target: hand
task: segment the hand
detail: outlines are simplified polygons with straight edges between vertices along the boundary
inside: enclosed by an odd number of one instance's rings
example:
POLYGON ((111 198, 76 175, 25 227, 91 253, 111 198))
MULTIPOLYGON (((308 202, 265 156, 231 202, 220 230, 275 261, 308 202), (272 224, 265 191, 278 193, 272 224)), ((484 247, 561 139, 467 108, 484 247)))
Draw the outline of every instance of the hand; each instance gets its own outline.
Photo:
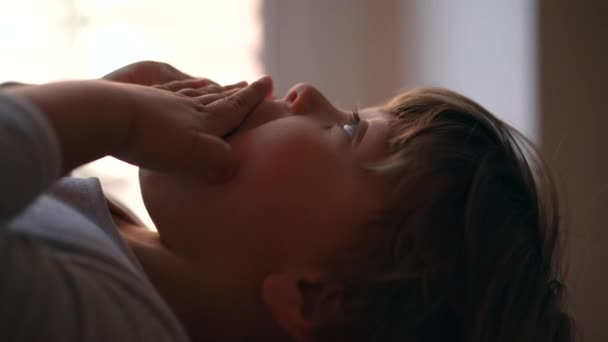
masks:
MULTIPOLYGON (((112 72, 101 79, 117 82, 144 85, 152 85, 165 84, 171 82, 189 79, 193 79, 193 77, 178 70, 172 66, 166 63, 151 61, 142 61, 133 63, 112 72)), ((207 80, 210 84, 215 82, 207 80)))
POLYGON ((123 83, 146 85, 154 86, 156 88, 176 92, 188 96, 197 96, 225 91, 237 87, 246 86, 247 82, 241 82, 228 86, 222 86, 212 80, 205 78, 195 78, 178 70, 172 66, 166 63, 151 61, 140 61, 121 68, 103 77, 104 80, 123 83))
POLYGON ((173 83, 168 87, 175 93, 153 88, 143 87, 132 88, 139 94, 133 97, 137 111, 134 111, 128 140, 114 156, 125 161, 147 168, 168 172, 183 171, 201 173, 209 180, 215 182, 225 180, 231 176, 235 167, 231 152, 231 146, 221 138, 237 128, 246 117, 272 90, 272 79, 265 77, 245 88, 245 82, 223 87, 218 86, 197 88, 201 80, 187 80, 173 83), (191 95, 183 96, 184 91, 191 95))

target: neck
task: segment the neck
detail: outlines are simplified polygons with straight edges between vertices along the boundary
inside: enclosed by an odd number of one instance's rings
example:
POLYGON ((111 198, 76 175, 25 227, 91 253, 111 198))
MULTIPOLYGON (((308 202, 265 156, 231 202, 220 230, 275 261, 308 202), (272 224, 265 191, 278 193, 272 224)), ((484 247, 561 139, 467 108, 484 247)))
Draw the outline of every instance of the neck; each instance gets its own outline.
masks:
POLYGON ((191 335, 192 317, 195 317, 194 300, 198 292, 191 284, 195 284, 186 263, 168 249, 161 241, 158 233, 128 220, 118 213, 112 212, 112 216, 122 237, 142 266, 144 271, 151 282, 160 295, 166 302, 191 335))
MULTIPOLYGON (((222 328, 223 318, 230 313, 222 311, 233 306, 221 301, 223 297, 217 293, 204 291, 207 282, 213 282, 214 279, 201 280, 201 277, 197 276, 205 266, 192 263, 180 257, 174 253, 163 244, 158 233, 129 220, 123 216, 111 210, 113 218, 123 239, 132 251, 142 266, 146 274, 158 292, 171 308, 185 328, 193 341, 204 340, 226 340, 222 338, 213 338, 213 332, 227 330, 222 328), (215 313, 210 316, 205 315, 206 311, 215 313)), ((236 341, 240 339, 232 338, 236 341)))

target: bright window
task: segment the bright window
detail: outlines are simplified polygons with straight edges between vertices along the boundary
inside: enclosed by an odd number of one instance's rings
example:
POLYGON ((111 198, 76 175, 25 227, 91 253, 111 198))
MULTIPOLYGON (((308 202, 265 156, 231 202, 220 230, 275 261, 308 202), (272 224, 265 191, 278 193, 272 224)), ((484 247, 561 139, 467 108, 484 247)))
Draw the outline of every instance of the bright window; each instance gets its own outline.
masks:
MULTIPOLYGON (((35 83, 74 78, 98 78, 111 71, 135 61, 151 59, 165 61, 190 74, 207 77, 223 83, 254 79, 263 72, 259 58, 262 41, 262 31, 259 0, 177 0, 173 1, 153 0, 20 0, 0 3, 0 52, 2 56, 0 67, 0 83, 9 80, 35 83)), ((105 191, 121 199, 147 223, 151 225, 141 202, 136 176, 137 168, 110 158, 105 158, 77 170, 76 175, 100 177, 105 191)))

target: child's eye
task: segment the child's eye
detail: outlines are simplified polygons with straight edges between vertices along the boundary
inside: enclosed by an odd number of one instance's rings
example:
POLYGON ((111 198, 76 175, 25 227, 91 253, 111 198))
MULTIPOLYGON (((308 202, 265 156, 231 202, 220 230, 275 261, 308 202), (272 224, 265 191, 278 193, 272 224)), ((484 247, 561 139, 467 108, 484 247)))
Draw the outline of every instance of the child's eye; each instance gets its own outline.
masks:
POLYGON ((352 140, 356 135, 359 126, 358 122, 357 124, 348 124, 343 126, 343 128, 345 131, 349 136, 352 140))
POLYGON ((357 132, 359 128, 360 118, 357 111, 353 111, 352 116, 351 123, 343 126, 344 131, 348 134, 351 139, 352 139, 357 136, 357 132))

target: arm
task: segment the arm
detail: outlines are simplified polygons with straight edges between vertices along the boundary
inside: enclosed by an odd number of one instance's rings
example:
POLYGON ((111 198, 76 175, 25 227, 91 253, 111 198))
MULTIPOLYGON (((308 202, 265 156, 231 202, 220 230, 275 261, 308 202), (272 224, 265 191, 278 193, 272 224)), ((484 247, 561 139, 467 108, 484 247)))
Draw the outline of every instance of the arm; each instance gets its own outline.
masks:
MULTIPOLYGON (((28 101, 19 101, 14 97, 0 95, 0 188, 3 192, 0 196, 0 223, 9 219, 32 198, 61 174, 61 154, 56 135, 47 117, 28 101)), ((193 78, 165 63, 147 61, 134 63, 119 69, 103 77, 104 80, 119 82, 139 84, 161 84, 193 78)), ((0 85, 0 91, 33 85, 16 82, 5 82, 0 85)))
POLYGON ((61 174, 65 174, 77 166, 99 158, 116 150, 121 141, 125 139, 128 129, 128 118, 125 114, 129 112, 126 96, 119 87, 109 86, 108 82, 96 81, 72 81, 47 84, 38 86, 27 86, 9 89, 5 93, 25 103, 29 103, 40 109, 40 113, 51 126, 56 135, 60 150, 63 154, 61 174))
MULTIPOLYGON (((54 178, 80 165, 106 155, 112 155, 130 163, 167 172, 179 172, 208 175, 220 175, 217 180, 233 167, 230 146, 220 138, 238 126, 246 116, 271 90, 270 78, 264 78, 242 89, 230 91, 226 96, 219 99, 214 95, 190 97, 154 88, 103 81, 82 81, 64 82, 35 86, 17 87, 4 91, 9 97, 18 101, 31 104, 40 110, 9 109, 11 118, 26 112, 40 122, 54 133, 58 150, 54 163, 58 165, 59 153, 63 156, 60 171, 56 171, 54 178)), ((47 176, 44 182, 27 177, 29 164, 36 160, 42 160, 47 150, 31 152, 23 162, 13 168, 11 172, 17 179, 12 181, 11 174, 3 174, 2 181, 12 187, 14 193, 29 188, 18 204, 11 204, 12 198, 5 193, 0 195, 2 219, 7 219, 25 206, 53 180, 47 176)), ((0 160, 2 165, 8 165, 14 156, 19 153, 18 145, 25 141, 39 140, 40 131, 26 127, 17 140, 7 142, 1 150, 0 160)), ((184 88, 189 88, 194 81, 184 81, 184 88)), ((47 167, 44 162, 37 161, 37 167, 47 167)), ((53 134, 43 141, 53 142, 53 134)), ((37 171, 39 176, 47 171, 37 171)), ((33 144, 43 144, 39 141, 33 144)))

